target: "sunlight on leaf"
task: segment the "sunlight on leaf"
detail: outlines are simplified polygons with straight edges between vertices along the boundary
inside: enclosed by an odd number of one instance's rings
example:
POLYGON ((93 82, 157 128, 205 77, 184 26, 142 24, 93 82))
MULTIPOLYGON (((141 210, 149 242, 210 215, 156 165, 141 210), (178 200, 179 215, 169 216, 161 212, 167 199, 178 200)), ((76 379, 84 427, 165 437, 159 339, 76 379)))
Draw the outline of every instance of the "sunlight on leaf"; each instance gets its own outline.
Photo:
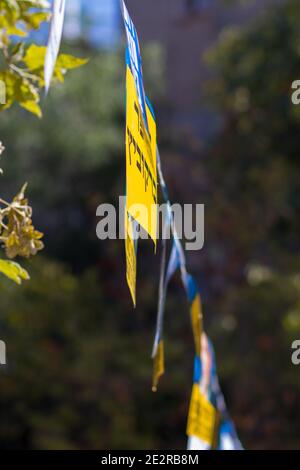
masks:
POLYGON ((18 284, 22 284, 22 280, 29 280, 30 278, 28 272, 17 263, 12 261, 0 259, 0 272, 3 274, 8 278, 12 280, 18 284))

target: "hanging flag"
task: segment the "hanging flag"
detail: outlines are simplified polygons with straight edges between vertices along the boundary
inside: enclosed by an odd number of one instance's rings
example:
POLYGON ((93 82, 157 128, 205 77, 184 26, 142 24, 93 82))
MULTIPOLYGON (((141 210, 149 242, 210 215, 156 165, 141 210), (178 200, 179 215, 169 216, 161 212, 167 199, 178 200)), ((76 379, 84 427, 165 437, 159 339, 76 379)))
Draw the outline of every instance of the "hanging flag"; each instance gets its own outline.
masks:
POLYGON ((210 348, 213 359, 212 360, 213 365, 212 370, 212 381, 211 385, 212 395, 214 398, 217 407, 221 415, 221 420, 219 438, 219 445, 218 450, 243 450, 243 447, 238 437, 234 424, 231 419, 228 411, 226 405, 223 394, 220 387, 219 380, 217 374, 216 368, 215 355, 212 343, 210 343, 210 348))
POLYGON ((191 305, 190 309, 191 315, 191 322, 193 331, 195 347, 195 353, 199 356, 201 352, 202 320, 202 312, 200 295, 194 280, 187 272, 185 266, 185 258, 183 250, 178 238, 173 243, 168 265, 165 271, 166 259, 167 232, 168 234, 172 220, 171 212, 169 211, 163 230, 162 250, 159 289, 158 308, 155 338, 152 353, 152 357, 154 361, 154 371, 157 357, 158 353, 159 355, 158 346, 163 338, 163 330, 165 303, 168 285, 170 280, 173 276, 179 267, 181 271, 182 280, 188 296, 191 305))
POLYGON ((220 427, 219 446, 218 450, 244 450, 238 438, 233 422, 230 420, 222 422, 220 427))
POLYGON ((137 246, 136 242, 134 238, 134 229, 133 222, 125 207, 125 243, 126 265, 126 276, 127 282, 131 295, 133 302, 135 308, 136 305, 136 252, 137 246))
POLYGON ((65 12, 66 0, 54 0, 53 5, 52 13, 49 36, 47 46, 45 58, 44 70, 45 88, 46 94, 48 93, 55 65, 60 47, 61 39, 62 35, 65 12))
MULTIPOLYGON (((120 2, 127 38, 126 61, 127 66, 126 161, 128 214, 135 229, 139 223, 156 243, 156 216, 153 220, 150 206, 157 206, 157 183, 156 168, 164 199, 167 204, 169 223, 172 230, 173 244, 169 263, 165 274, 166 252, 166 240, 163 238, 163 252, 161 266, 158 308, 156 330, 152 354, 153 362, 153 390, 157 389, 159 379, 164 372, 164 353, 163 330, 164 311, 167 288, 170 279, 178 268, 180 268, 182 281, 188 298, 195 346, 194 381, 187 426, 188 448, 192 450, 209 449, 242 448, 226 409, 224 399, 219 387, 216 371, 214 352, 211 344, 203 331, 203 318, 200 292, 194 278, 187 272, 184 252, 177 234, 167 188, 163 175, 159 151, 156 142, 155 120, 150 105, 147 101, 144 89, 141 56, 137 32, 126 7, 124 0, 120 2), (140 208, 129 208, 139 203, 140 208), (149 187, 152 183, 152 195, 149 187)), ((136 265, 136 261, 127 267, 127 280, 135 304, 135 277, 132 266, 136 265)), ((127 249, 136 254, 136 247, 129 243, 127 249)))
POLYGON ((199 384, 195 383, 193 386, 189 411, 187 429, 187 435, 195 437, 199 439, 203 443, 203 447, 216 448, 217 444, 217 439, 219 424, 219 414, 216 408, 213 406, 202 392, 199 384))
POLYGON ((195 351, 198 356, 201 354, 201 346, 202 324, 202 311, 200 295, 201 294, 197 293, 192 303, 191 308, 191 320, 193 332, 195 347, 195 351))
POLYGON ((140 107, 137 93, 134 78, 129 67, 127 67, 126 82, 127 95, 126 96, 126 175, 127 209, 132 218, 139 223, 156 244, 157 216, 157 184, 156 161, 156 126, 154 118, 148 106, 146 110, 149 133, 146 129, 140 107))
POLYGON ((220 419, 220 413, 212 399, 211 393, 211 389, 213 370, 213 360, 207 336, 202 332, 201 339, 201 354, 195 356, 194 367, 194 381, 187 426, 188 444, 188 450, 201 450, 216 449, 218 445, 218 438, 220 419), (198 409, 198 417, 195 415, 198 409))
MULTIPOLYGON (((132 218, 132 225, 137 233, 139 224, 143 227, 156 244, 157 206, 156 144, 156 128, 154 116, 150 103, 146 99, 143 82, 142 63, 137 32, 131 19, 124 1, 120 0, 120 5, 125 27, 127 41, 126 56, 127 71, 126 76, 127 85, 126 140, 126 170, 127 204, 128 213, 132 218)), ((133 297, 133 288, 131 282, 130 290, 133 297)), ((127 273, 131 271, 131 267, 126 267, 127 273)), ((134 245, 137 247, 137 240, 134 245)))
POLYGON ((127 42, 127 61, 131 70, 134 79, 139 102, 143 117, 146 128, 148 128, 147 118, 146 103, 146 98, 145 94, 143 81, 142 62, 139 43, 138 36, 136 29, 133 22, 130 17, 129 13, 125 4, 124 0, 120 0, 121 10, 123 17, 126 34, 127 42))
POLYGON ((157 346, 153 360, 154 360, 153 367, 153 376, 152 387, 152 391, 155 392, 157 391, 158 383, 160 378, 164 373, 165 370, 164 365, 164 343, 162 339, 160 339, 157 346))
POLYGON ((164 373, 164 354, 163 331, 164 314, 165 306, 165 302, 168 284, 170 277, 176 269, 175 265, 171 266, 169 264, 167 273, 165 273, 166 269, 166 263, 167 241, 166 233, 169 231, 170 225, 170 221, 168 217, 164 224, 162 246, 162 253, 160 271, 158 306, 157 320, 156 325, 156 330, 152 353, 153 365, 153 380, 152 391, 157 391, 158 382, 160 378, 164 373))
POLYGON ((201 343, 202 341, 201 356, 195 356, 194 367, 193 391, 196 384, 201 393, 216 410, 215 433, 212 443, 208 443, 208 439, 203 439, 202 431, 198 428, 200 425, 205 427, 200 419, 196 427, 189 427, 190 420, 188 419, 187 433, 189 437, 188 442, 188 450, 206 450, 210 449, 223 450, 242 450, 243 448, 238 438, 234 425, 231 420, 227 409, 223 395, 221 391, 217 374, 215 355, 212 343, 205 334, 202 334, 201 343))

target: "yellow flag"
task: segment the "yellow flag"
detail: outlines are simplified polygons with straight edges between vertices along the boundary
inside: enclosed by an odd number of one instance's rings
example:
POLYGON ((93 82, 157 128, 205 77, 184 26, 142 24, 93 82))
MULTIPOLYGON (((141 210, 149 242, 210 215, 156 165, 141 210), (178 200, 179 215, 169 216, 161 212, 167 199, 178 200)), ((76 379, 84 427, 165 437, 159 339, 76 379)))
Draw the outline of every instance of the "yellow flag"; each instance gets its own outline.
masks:
POLYGON ((127 209, 130 215, 137 221, 156 243, 157 213, 157 183, 156 160, 156 124, 151 112, 147 106, 148 133, 145 127, 138 99, 134 78, 128 66, 127 71, 126 87, 127 91, 126 102, 126 183, 127 209))
POLYGON ((202 324, 202 314, 201 299, 199 294, 197 294, 191 306, 191 319, 194 339, 196 355, 200 356, 201 352, 201 346, 202 324))
POLYGON ((194 384, 193 386, 188 418, 187 431, 187 435, 197 437, 211 446, 215 444, 216 431, 219 423, 218 412, 210 402, 206 399, 205 395, 201 392, 199 384, 194 384))
POLYGON ((128 285, 130 291, 134 306, 136 306, 136 254, 133 236, 132 221, 126 209, 125 211, 125 242, 126 264, 126 277, 128 285))
POLYGON ((153 392, 157 391, 158 382, 160 378, 164 373, 164 345, 163 340, 161 340, 158 345, 156 353, 154 357, 153 370, 153 379, 152 390, 153 392))

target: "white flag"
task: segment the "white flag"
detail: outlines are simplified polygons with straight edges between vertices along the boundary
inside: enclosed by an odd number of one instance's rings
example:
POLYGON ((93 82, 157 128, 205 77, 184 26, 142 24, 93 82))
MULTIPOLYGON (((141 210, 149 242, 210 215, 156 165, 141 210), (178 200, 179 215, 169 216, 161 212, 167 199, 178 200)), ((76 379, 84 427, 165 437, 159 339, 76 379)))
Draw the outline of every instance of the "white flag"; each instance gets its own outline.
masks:
POLYGON ((48 93, 53 73, 59 50, 61 41, 64 20, 66 0, 54 0, 53 7, 50 29, 45 59, 44 70, 45 86, 46 94, 48 93))

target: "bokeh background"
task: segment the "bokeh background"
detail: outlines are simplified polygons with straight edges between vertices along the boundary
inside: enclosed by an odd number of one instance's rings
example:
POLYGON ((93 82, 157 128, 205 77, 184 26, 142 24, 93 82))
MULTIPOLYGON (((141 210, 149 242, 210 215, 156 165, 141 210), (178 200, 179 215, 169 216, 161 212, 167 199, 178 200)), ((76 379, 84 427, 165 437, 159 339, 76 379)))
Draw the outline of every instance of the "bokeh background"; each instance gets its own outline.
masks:
MULTIPOLYGON (((156 395, 151 392, 152 365, 150 357, 156 317, 160 248, 155 256, 151 242, 140 243, 138 261, 137 308, 133 310, 126 282, 124 248, 122 240, 100 241, 96 238, 96 207, 103 202, 116 203, 125 186, 124 121, 125 84, 124 35, 117 0, 68 1, 63 49, 91 59, 89 64, 70 74, 64 86, 55 86, 43 104, 43 120, 38 120, 15 107, 1 116, 0 135, 7 149, 2 160, 1 191, 9 198, 27 180, 35 225, 45 233, 45 251, 26 265, 32 280, 19 287, 1 278, 0 337, 7 343, 7 364, 0 369, 0 447, 14 449, 185 449, 186 443, 185 428, 192 382, 193 346, 187 302, 179 277, 173 278, 168 292, 165 327, 166 371, 156 395)), ((155 107, 163 168, 173 203, 205 203, 205 245, 202 251, 187 254, 189 268, 201 287, 206 329, 214 344, 222 389, 243 445, 249 449, 277 449, 300 448, 300 368, 291 364, 291 342, 300 337, 299 168, 300 140, 300 107, 291 104, 291 83, 300 77, 300 6, 298 0, 275 1, 167 0, 126 0, 140 36, 146 88, 155 107)), ((34 39, 44 44, 47 36, 47 30, 41 30, 34 39)))

